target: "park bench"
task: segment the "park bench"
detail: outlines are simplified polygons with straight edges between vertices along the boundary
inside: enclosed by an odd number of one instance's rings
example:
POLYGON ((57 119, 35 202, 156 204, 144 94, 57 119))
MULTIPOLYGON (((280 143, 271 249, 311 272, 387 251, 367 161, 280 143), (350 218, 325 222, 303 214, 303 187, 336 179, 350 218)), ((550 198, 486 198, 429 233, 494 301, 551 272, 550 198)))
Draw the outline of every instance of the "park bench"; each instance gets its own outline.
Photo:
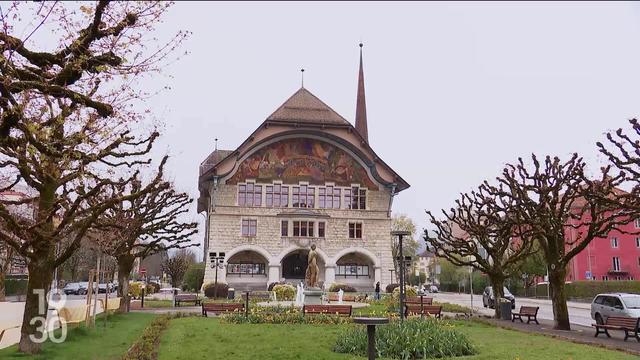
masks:
POLYGON ((245 310, 244 303, 202 303, 202 315, 206 317, 209 312, 218 315, 222 313, 235 312, 241 312, 245 310))
POLYGON ((522 306, 521 305, 519 312, 515 313, 516 312, 512 313, 512 323, 513 321, 514 323, 515 319, 519 319, 522 323, 523 322, 522 318, 523 316, 527 316, 527 324, 528 324, 533 320, 536 324, 540 324, 537 320, 537 315, 539 308, 540 307, 522 306))
POLYGON ((425 315, 430 315, 436 318, 441 318, 442 306, 436 305, 430 305, 410 303, 405 303, 405 316, 416 315, 424 316, 425 315))
MULTIPOLYGON (((330 293, 328 296, 328 300, 331 302, 337 302, 339 299, 339 297, 337 293, 330 293)), ((356 299, 357 298, 353 295, 343 295, 343 301, 354 302, 356 299)))
POLYGON ((622 317, 615 316, 611 316, 607 318, 604 324, 592 324, 592 326, 596 328, 596 332, 595 337, 598 337, 599 333, 604 333, 607 337, 611 337, 607 330, 621 330, 625 332, 625 336, 624 341, 631 336, 635 337, 638 342, 640 342, 640 337, 638 333, 640 325, 640 318, 622 317))
POLYGON ((195 307, 196 306, 200 305, 201 301, 196 294, 181 294, 179 295, 175 295, 175 303, 176 307, 180 306, 180 303, 185 302, 193 302, 195 307))
POLYGON ((336 315, 350 317, 352 313, 352 305, 303 305, 303 316, 307 314, 319 314, 336 315))
POLYGON ((419 296, 411 296, 405 298, 405 304, 415 304, 432 305, 433 301, 433 298, 429 297, 419 296))

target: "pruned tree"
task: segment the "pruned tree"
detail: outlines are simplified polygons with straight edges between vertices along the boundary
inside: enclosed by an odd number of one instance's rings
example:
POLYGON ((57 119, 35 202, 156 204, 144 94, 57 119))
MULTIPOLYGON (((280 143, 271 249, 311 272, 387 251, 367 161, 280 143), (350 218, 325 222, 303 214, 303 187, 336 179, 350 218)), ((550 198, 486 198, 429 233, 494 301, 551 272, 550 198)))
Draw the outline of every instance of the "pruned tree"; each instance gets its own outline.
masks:
POLYGON ((603 168, 597 179, 590 179, 586 174, 586 163, 577 154, 573 154, 568 160, 563 162, 557 157, 547 156, 542 162, 533 154, 530 166, 520 157, 515 165, 507 164, 498 180, 500 186, 492 189, 511 200, 510 212, 527 226, 527 233, 518 234, 525 241, 536 241, 544 257, 549 275, 550 293, 554 315, 555 329, 570 330, 565 284, 567 267, 572 258, 581 252, 593 239, 606 236, 610 231, 617 229, 631 221, 636 215, 626 206, 620 206, 636 201, 634 197, 619 190, 618 186, 624 181, 624 174, 611 175, 610 167, 603 168))
POLYGON ((130 194, 124 197, 104 198, 101 203, 89 202, 107 186, 122 186, 135 177, 128 169, 147 162, 146 156, 158 134, 152 131, 145 135, 134 135, 132 130, 144 114, 131 105, 148 94, 134 87, 145 74, 159 71, 168 56, 187 34, 181 33, 164 45, 154 48, 148 38, 168 6, 166 2, 118 2, 100 1, 94 5, 82 5, 77 12, 78 3, 46 2, 26 2, 3 8, 0 35, 0 172, 10 175, 12 181, 0 191, 10 190, 19 184, 28 187, 33 194, 18 200, 0 200, 0 240, 28 260, 29 280, 19 350, 28 353, 38 353, 42 345, 31 340, 40 325, 36 318, 40 308, 48 309, 47 297, 41 307, 36 290, 48 292, 54 270, 75 252, 85 234, 95 223, 100 214, 112 205, 138 195, 130 194), (23 223, 6 209, 10 206, 18 206, 32 202, 37 210, 33 223, 23 223), (37 30, 51 29, 49 38, 36 45, 37 30), (58 253, 54 250, 63 239, 71 239, 58 253), (25 24, 28 31, 13 29, 18 24, 25 24), (34 23, 19 22, 22 17, 34 23), (115 177, 116 168, 121 174, 115 177))
POLYGON ((195 255, 191 250, 187 249, 180 249, 171 256, 167 256, 162 263, 162 269, 167 275, 171 277, 171 281, 172 287, 176 288, 181 285, 185 274, 188 270, 189 266, 195 262, 195 255))
MULTIPOLYGON (((142 196, 125 200, 114 205, 102 214, 98 227, 101 231, 99 239, 101 248, 107 253, 115 257, 118 267, 118 296, 122 298, 120 311, 125 312, 129 310, 130 298, 128 294, 129 277, 136 259, 143 259, 155 253, 194 246, 190 239, 197 231, 197 222, 183 219, 189 211, 189 207, 193 201, 187 194, 176 191, 171 183, 163 181, 149 186, 149 190, 142 196)), ((130 194, 139 193, 143 187, 141 181, 136 181, 124 186, 113 186, 108 188, 103 196, 107 198, 117 197, 126 197, 130 194)))
MULTIPOLYGON (((419 243, 415 240, 416 226, 412 219, 403 213, 398 215, 394 215, 392 219, 392 231, 408 231, 411 235, 403 237, 403 255, 408 256, 415 257, 419 248, 419 243)), ((398 239, 395 237, 391 237, 391 248, 396 279, 391 279, 392 282, 395 281, 399 278, 399 268, 398 259, 400 255, 398 239)))
MULTIPOLYGON (((532 251, 532 241, 526 238, 514 238, 516 234, 520 235, 525 232, 526 227, 517 216, 512 216, 511 209, 515 201, 492 190, 497 188, 483 184, 476 190, 463 194, 455 201, 455 207, 447 211, 442 209, 442 216, 439 220, 428 210, 427 215, 434 228, 435 237, 430 237, 426 229, 424 235, 427 246, 433 249, 437 255, 458 266, 470 266, 486 274, 491 284, 496 301, 504 296, 504 284, 506 279, 516 274, 521 263, 532 251)), ((500 306, 495 306, 495 317, 500 318, 500 306)))

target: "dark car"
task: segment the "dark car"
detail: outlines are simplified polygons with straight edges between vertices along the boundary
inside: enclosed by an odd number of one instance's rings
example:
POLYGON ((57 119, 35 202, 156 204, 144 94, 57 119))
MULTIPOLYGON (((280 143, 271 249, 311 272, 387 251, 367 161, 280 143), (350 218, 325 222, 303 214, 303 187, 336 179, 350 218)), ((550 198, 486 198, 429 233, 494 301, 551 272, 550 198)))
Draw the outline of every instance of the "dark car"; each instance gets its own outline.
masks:
MULTIPOLYGON (((496 300, 495 300, 492 287, 485 287, 483 294, 483 307, 495 308, 496 300)), ((512 309, 515 309, 515 297, 509 291, 506 287, 503 288, 504 294, 504 298, 508 299, 511 303, 512 309)))

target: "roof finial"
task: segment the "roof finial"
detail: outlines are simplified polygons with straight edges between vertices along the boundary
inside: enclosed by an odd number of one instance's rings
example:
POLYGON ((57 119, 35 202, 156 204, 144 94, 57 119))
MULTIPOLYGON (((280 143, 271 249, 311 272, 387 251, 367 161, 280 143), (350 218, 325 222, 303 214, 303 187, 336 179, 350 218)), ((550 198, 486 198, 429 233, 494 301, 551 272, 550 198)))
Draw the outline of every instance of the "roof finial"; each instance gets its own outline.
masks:
POLYGON ((364 81, 363 63, 362 52, 363 45, 362 41, 359 45, 360 49, 360 56, 359 73, 358 80, 357 97, 356 112, 355 123, 355 127, 358 132, 367 143, 368 141, 368 132, 366 108, 364 81))
POLYGON ((215 149, 213 149, 217 151, 218 147, 217 148, 218 138, 213 139, 215 140, 215 149))
POLYGON ((301 87, 304 88, 304 73, 305 69, 303 68, 299 71, 301 71, 301 87))

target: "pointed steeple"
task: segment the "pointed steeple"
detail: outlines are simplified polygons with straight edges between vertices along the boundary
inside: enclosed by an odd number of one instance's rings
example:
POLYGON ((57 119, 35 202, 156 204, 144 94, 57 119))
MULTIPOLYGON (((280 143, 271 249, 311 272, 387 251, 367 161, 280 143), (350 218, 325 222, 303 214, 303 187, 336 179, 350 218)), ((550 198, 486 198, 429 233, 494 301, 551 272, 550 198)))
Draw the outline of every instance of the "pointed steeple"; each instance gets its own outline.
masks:
POLYGON ((364 78, 363 66, 362 51, 363 44, 360 42, 360 56, 359 73, 358 80, 357 99, 356 110, 355 123, 355 127, 358 132, 368 144, 368 131, 366 109, 364 78))

